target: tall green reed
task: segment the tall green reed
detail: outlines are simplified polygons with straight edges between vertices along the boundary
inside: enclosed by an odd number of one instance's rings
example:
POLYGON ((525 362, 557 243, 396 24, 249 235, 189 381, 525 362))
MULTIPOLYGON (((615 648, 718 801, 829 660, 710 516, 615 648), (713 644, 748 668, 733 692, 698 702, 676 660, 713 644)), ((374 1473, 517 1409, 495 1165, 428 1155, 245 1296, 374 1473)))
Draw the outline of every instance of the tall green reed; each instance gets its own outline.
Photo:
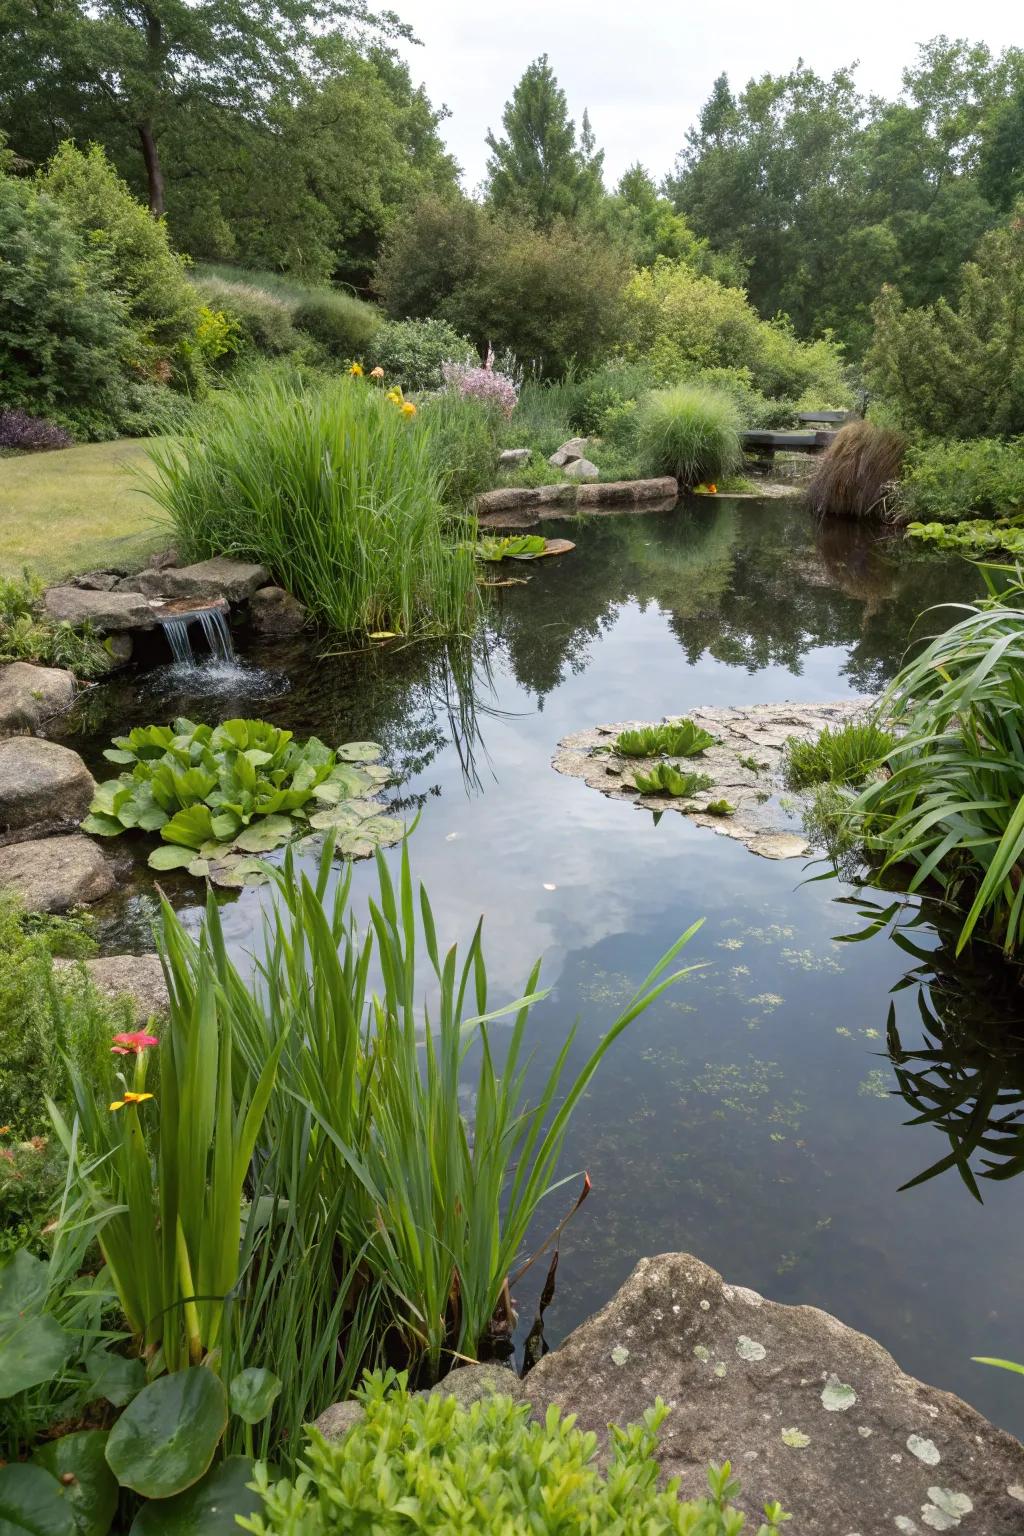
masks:
POLYGON ((343 633, 390 631, 406 634, 457 633, 472 626, 477 598, 472 550, 465 547, 472 520, 452 519, 446 509, 429 416, 406 415, 366 378, 308 378, 268 368, 234 390, 216 398, 180 442, 153 446, 147 491, 170 515, 182 553, 189 560, 229 554, 259 560, 319 618, 343 633))

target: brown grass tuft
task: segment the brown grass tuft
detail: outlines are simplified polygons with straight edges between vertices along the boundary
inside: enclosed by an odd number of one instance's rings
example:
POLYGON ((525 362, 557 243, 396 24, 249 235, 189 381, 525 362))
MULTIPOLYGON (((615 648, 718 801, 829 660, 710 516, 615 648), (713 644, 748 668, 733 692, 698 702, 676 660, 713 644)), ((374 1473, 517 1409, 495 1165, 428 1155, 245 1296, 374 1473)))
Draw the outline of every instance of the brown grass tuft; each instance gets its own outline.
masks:
POLYGON ((898 476, 906 448, 906 440, 901 433, 861 420, 844 426, 818 465, 807 491, 810 507, 818 517, 849 517, 858 518, 883 513, 886 493, 890 485, 898 476))

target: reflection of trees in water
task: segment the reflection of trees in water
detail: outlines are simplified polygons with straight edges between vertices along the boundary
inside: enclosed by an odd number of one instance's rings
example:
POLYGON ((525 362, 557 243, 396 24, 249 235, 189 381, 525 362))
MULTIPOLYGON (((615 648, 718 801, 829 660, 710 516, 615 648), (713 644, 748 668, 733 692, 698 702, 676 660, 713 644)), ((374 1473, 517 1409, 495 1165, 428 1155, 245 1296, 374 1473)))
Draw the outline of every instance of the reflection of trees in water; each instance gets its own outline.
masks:
POLYGON ((578 545, 572 556, 531 574, 530 587, 500 594, 492 621, 494 633, 506 643, 518 681, 543 698, 568 673, 586 668, 589 643, 614 622, 621 605, 634 600, 643 611, 653 601, 666 612, 688 662, 706 655, 753 672, 774 664, 799 674, 803 657, 814 647, 833 646, 850 650, 846 671, 854 688, 869 692, 881 686, 897 668, 917 613, 927 605, 977 591, 976 573, 963 562, 945 559, 907 560, 900 548, 860 523, 815 524, 802 504, 738 502, 724 499, 668 513, 591 519, 568 528, 578 545))
POLYGON ((958 957, 954 951, 959 927, 933 905, 882 904, 859 896, 855 901, 867 923, 866 935, 890 929, 891 939, 916 959, 914 965, 892 991, 915 991, 921 1028, 917 1039, 897 1022, 895 1003, 890 1005, 887 1027, 887 1049, 902 1095, 913 1113, 908 1125, 931 1125, 945 1136, 949 1149, 903 1187, 910 1188, 955 1167, 970 1192, 980 1201, 979 1179, 1006 1180, 1024 1171, 1024 1000, 1019 969, 1006 964, 995 949, 979 944, 958 957), (919 942, 915 932, 938 933, 939 943, 934 949, 919 942))

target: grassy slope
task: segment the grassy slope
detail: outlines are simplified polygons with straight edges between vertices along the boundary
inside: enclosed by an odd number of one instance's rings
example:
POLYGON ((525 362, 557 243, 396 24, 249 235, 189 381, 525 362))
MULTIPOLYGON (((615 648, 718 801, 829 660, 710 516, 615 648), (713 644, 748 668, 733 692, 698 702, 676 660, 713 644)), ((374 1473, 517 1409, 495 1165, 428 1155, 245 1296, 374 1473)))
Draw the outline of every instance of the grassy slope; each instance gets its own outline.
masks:
POLYGON ((139 491, 130 471, 145 462, 148 440, 129 440, 83 445, 53 452, 0 458, 0 575, 18 574, 24 566, 47 579, 107 565, 129 567, 143 563, 148 554, 170 542, 168 528, 156 506, 139 491))

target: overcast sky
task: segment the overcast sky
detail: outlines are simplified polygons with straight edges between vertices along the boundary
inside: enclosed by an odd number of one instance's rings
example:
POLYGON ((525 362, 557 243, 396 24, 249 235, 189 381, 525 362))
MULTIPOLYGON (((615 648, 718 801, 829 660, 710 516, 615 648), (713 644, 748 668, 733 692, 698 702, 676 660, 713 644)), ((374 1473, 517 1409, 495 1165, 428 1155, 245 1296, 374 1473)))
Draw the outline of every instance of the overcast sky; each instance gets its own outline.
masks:
POLYGON ((917 43, 943 32, 986 42, 994 49, 1024 42, 1020 3, 995 0, 926 0, 787 0, 772 5, 763 0, 589 0, 387 0, 418 34, 424 46, 405 49, 415 80, 423 82, 433 103, 445 103, 453 114, 442 129, 463 170, 467 191, 484 177, 487 128, 500 130, 502 109, 524 69, 538 54, 547 53, 577 122, 588 107, 599 146, 606 150, 606 179, 611 185, 627 166, 639 159, 658 179, 668 171, 717 74, 724 69, 735 87, 754 75, 787 71, 801 56, 821 74, 859 59, 858 79, 863 90, 895 95, 903 65, 914 58, 917 43))

